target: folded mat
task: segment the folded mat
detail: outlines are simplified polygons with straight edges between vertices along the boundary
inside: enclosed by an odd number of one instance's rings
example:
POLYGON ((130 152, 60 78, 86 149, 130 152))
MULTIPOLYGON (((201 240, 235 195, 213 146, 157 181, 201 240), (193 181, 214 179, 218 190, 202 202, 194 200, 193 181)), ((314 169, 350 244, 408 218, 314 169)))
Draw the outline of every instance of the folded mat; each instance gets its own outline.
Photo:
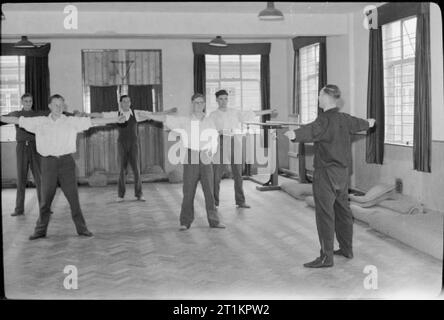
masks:
POLYGON ((370 207, 380 203, 380 202, 389 198, 393 196, 395 192, 395 186, 387 184, 378 184, 373 187, 363 196, 358 196, 351 194, 349 196, 350 200, 355 204, 362 207, 370 207))
POLYGON ((358 220, 362 221, 368 224, 369 224, 370 217, 376 212, 377 212, 376 209, 372 208, 371 209, 367 208, 363 208, 357 205, 350 203, 350 208, 352 212, 353 217, 358 220))
POLYGON ((370 227, 378 231, 432 256, 441 260, 443 259, 443 233, 444 217, 442 213, 436 212, 428 212, 424 214, 411 215, 399 214, 387 214, 386 209, 378 209, 378 211, 369 216, 369 223, 370 227))
POLYGON ((424 209, 422 204, 418 201, 412 197, 396 193, 388 199, 384 200, 377 205, 403 214, 415 214, 424 213, 424 209))
POLYGON ((299 200, 303 200, 308 196, 312 195, 313 193, 312 188, 312 184, 305 184, 297 182, 291 181, 286 181, 282 183, 281 182, 280 188, 295 198, 299 200))

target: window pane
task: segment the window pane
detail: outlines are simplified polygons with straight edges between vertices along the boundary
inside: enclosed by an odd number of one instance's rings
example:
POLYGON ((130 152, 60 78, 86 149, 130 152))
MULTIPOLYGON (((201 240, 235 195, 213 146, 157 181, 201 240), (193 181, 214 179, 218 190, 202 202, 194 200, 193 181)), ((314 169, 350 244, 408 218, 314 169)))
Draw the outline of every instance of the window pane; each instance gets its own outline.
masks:
POLYGON ((220 56, 221 62, 221 78, 224 79, 240 79, 240 56, 238 55, 222 55, 220 56))
POLYGON ((219 79, 219 55, 205 55, 206 73, 206 79, 210 80, 215 79, 219 79))
POLYGON ((312 122, 317 116, 318 97, 319 51, 319 44, 318 43, 304 47, 299 50, 300 90, 300 110, 301 122, 304 123, 312 122))
MULTIPOLYGON (((0 56, 0 104, 1 102, 0 111, 2 115, 21 109, 21 103, 20 99, 22 94, 24 93, 25 81, 25 56, 0 56)), ((15 129, 13 125, 6 125, 1 127, 0 131, 1 141, 15 141, 15 129)))
POLYGON ((241 55, 242 65, 242 79, 253 79, 260 80, 260 55, 243 55, 242 57, 241 55))
POLYGON ((416 25, 416 17, 397 21, 383 26, 383 48, 384 70, 385 119, 385 142, 402 144, 407 145, 413 145, 413 121, 414 117, 413 113, 414 93, 414 69, 416 25))
POLYGON ((260 84, 259 81, 243 81, 242 84, 242 92, 243 110, 252 110, 257 111, 261 110, 260 84))
POLYGON ((208 114, 217 109, 218 107, 215 96, 215 92, 219 90, 220 89, 219 82, 213 82, 207 81, 206 84, 206 110, 207 114, 208 114))

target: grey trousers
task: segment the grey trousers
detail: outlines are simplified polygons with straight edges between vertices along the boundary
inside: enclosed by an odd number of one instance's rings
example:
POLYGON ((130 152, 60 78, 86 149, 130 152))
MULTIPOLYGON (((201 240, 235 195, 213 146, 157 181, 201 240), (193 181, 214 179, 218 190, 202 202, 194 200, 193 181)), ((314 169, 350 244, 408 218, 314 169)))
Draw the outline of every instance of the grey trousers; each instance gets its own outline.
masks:
POLYGON ((60 157, 41 157, 41 168, 42 172, 41 179, 41 201, 39 218, 38 218, 35 229, 35 234, 42 235, 46 235, 47 230, 50 218, 50 208, 56 192, 58 181, 62 190, 69 203, 71 211, 72 218, 76 228, 77 233, 81 233, 87 231, 86 225, 80 206, 74 160, 71 155, 65 155, 60 157))
POLYGON ((330 257, 333 257, 334 243, 334 234, 336 234, 340 249, 348 253, 352 253, 353 222, 353 218, 348 199, 349 176, 347 168, 331 167, 327 168, 315 168, 313 178, 313 191, 315 204, 316 220, 318 234, 321 246, 321 253, 330 257))
POLYGON ((200 181, 204 195, 207 215, 207 218, 210 226, 214 226, 219 224, 220 220, 215 206, 213 190, 213 171, 212 164, 203 164, 199 157, 199 164, 191 164, 191 155, 198 156, 198 151, 192 151, 188 149, 188 162, 183 165, 183 198, 180 216, 180 225, 190 226, 194 220, 194 200, 198 182, 200 181))
MULTIPOLYGON (((231 147, 231 157, 230 164, 233 176, 234 183, 234 187, 235 199, 236 205, 240 205, 245 203, 245 197, 243 189, 242 164, 240 163, 235 163, 234 151, 235 150, 234 140, 232 136, 231 147)), ((213 163, 214 179, 214 194, 215 202, 216 206, 219 206, 219 202, 220 184, 221 180, 226 164, 223 163, 224 156, 223 153, 223 139, 228 138, 221 135, 219 141, 219 151, 220 159, 219 164, 213 163)))
POLYGON ((137 141, 131 142, 126 142, 118 141, 118 148, 120 156, 120 173, 118 183, 118 196, 122 198, 125 196, 126 188, 126 178, 128 163, 131 167, 133 172, 134 178, 134 191, 135 197, 139 198, 143 195, 142 188, 139 159, 139 147, 137 141))
POLYGON ((17 164, 17 188, 16 201, 15 214, 24 214, 24 207, 25 195, 28 172, 29 168, 30 168, 33 175, 36 188, 37 196, 39 204, 41 199, 41 179, 40 156, 37 152, 36 147, 35 141, 18 141, 16 146, 17 164))

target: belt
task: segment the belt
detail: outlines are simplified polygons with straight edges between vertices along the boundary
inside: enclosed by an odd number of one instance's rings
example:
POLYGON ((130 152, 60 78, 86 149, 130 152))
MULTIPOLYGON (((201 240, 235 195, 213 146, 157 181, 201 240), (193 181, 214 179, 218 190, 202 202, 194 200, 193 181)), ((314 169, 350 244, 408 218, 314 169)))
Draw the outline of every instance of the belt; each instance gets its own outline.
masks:
POLYGON ((64 154, 66 155, 56 156, 42 156, 43 158, 52 159, 50 158, 60 159, 65 157, 69 157, 72 155, 70 154, 64 154))

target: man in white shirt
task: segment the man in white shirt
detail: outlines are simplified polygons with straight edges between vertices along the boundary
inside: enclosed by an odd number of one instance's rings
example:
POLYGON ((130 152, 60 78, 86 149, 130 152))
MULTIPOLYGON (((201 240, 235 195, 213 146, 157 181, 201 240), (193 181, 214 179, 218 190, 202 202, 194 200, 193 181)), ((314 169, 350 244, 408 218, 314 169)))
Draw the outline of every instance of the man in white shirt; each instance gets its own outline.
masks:
POLYGON ((230 163, 233 176, 235 192, 235 199, 236 205, 240 208, 251 208, 246 202, 243 189, 242 166, 242 122, 254 121, 256 116, 271 114, 274 118, 277 114, 275 110, 254 111, 242 111, 232 108, 228 108, 228 92, 225 90, 220 90, 215 93, 218 105, 218 109, 212 112, 209 117, 213 120, 220 135, 219 146, 219 151, 216 155, 218 162, 213 164, 214 178, 214 194, 216 206, 219 206, 219 197, 220 183, 225 164, 230 163), (231 152, 227 149, 225 153, 231 153, 231 159, 227 159, 223 152, 224 140, 231 139, 231 152), (240 162, 235 160, 240 158, 240 162))
POLYGON ((180 216, 180 231, 189 229, 194 219, 194 199, 198 182, 200 181, 204 195, 208 222, 211 228, 225 228, 225 225, 221 223, 215 206, 213 190, 214 186, 214 177, 212 163, 212 155, 217 151, 217 133, 215 125, 212 120, 205 116, 205 96, 196 92, 191 98, 192 104, 192 113, 188 116, 160 115, 155 115, 145 112, 138 112, 136 117, 140 119, 150 119, 163 122, 168 128, 181 134, 181 141, 186 151, 187 156, 183 165, 183 198, 180 216), (203 139, 204 136, 209 136, 208 140, 203 139))
POLYGON ((46 237, 47 229, 49 222, 51 204, 56 192, 58 181, 70 205, 72 217, 79 235, 89 237, 93 235, 87 228, 80 206, 78 193, 74 159, 71 154, 76 152, 76 144, 77 134, 88 129, 94 125, 104 125, 110 123, 124 122, 125 118, 91 119, 88 117, 68 117, 63 114, 64 104, 64 98, 57 94, 49 97, 49 108, 51 112, 48 116, 34 117, 30 118, 20 117, 1 117, 1 121, 16 124, 30 132, 35 134, 37 152, 41 155, 41 199, 39 219, 37 221, 34 234, 29 237, 30 240, 46 237))

